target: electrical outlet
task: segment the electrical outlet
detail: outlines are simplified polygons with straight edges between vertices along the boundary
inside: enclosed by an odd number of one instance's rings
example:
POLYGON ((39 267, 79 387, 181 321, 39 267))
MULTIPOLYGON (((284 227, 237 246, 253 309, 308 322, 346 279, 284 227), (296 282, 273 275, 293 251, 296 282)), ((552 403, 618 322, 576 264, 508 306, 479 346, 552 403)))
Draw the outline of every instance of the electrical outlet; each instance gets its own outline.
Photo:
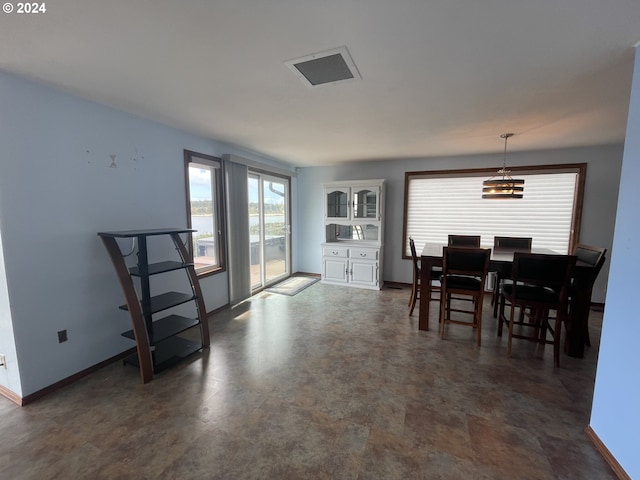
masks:
POLYGON ((67 341, 68 340, 67 331, 66 329, 57 332, 58 336, 58 339, 59 343, 62 343, 67 341))
POLYGON ((2 367, 7 368, 6 363, 6 359, 4 354, 0 354, 0 367, 2 367))

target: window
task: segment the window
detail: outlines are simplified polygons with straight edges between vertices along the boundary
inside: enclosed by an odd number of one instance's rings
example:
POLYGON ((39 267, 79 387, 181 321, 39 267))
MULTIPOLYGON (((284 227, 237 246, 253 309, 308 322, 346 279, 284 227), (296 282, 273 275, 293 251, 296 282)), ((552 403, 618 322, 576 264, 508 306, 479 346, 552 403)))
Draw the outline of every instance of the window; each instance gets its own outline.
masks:
POLYGON ((586 164, 512 168, 512 176, 525 179, 523 199, 481 199, 482 182, 496 172, 486 169, 446 171, 406 172, 405 177, 404 258, 410 257, 409 236, 413 237, 418 246, 428 242, 446 244, 448 234, 481 235, 481 246, 493 247, 493 236, 517 236, 533 238, 533 247, 550 249, 562 253, 569 253, 577 241, 580 219, 586 164))
POLYGON ((184 154, 186 175, 186 186, 188 209, 188 226, 196 230, 191 236, 190 249, 195 264, 196 274, 201 275, 206 275, 224 271, 226 254, 224 228, 222 180, 222 161, 218 158, 185 150, 184 154))

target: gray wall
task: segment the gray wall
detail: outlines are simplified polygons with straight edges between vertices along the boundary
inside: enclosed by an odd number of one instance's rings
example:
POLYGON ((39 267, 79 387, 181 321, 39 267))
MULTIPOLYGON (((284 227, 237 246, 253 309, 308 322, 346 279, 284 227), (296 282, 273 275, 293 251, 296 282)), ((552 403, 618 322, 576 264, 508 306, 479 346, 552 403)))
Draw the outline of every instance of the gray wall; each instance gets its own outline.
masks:
MULTIPOLYGON (((299 188, 299 237, 297 253, 299 271, 321 273, 321 256, 320 243, 323 239, 323 197, 322 184, 329 181, 383 178, 387 180, 385 238, 384 280, 410 283, 412 276, 410 261, 402 259, 402 235, 404 200, 404 174, 408 171, 498 167, 502 164, 501 154, 367 162, 341 166, 327 167, 301 168, 298 176, 299 188)), ((622 144, 596 147, 514 153, 508 154, 508 165, 521 165, 583 163, 588 163, 583 215, 580 236, 580 242, 605 247, 611 251, 619 181, 623 150, 622 144)), ((604 302, 609 263, 608 259, 594 287, 593 302, 604 302)))

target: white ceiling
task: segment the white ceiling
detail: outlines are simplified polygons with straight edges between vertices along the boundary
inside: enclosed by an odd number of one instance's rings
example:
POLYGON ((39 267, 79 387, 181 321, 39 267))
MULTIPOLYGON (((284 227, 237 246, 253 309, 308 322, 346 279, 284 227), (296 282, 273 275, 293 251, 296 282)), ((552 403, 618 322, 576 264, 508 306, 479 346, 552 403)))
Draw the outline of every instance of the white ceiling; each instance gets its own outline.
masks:
POLYGON ((500 133, 514 132, 508 151, 606 144, 624 141, 635 42, 640 41, 640 0, 88 0, 57 0, 46 2, 46 14, 0 14, 0 70, 18 74, 135 114, 301 166, 331 164, 368 159, 387 159, 499 152, 504 148, 500 133), (312 89, 305 86, 285 64, 286 60, 346 45, 362 76, 362 80, 312 89))

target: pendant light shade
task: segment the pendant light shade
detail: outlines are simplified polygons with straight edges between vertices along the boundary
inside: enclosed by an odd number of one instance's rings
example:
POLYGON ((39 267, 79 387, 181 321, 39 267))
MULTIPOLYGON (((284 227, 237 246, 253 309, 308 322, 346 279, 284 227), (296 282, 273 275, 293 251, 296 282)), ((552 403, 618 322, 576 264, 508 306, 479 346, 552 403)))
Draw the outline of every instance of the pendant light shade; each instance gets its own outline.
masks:
POLYGON ((483 181, 482 199, 519 199, 523 198, 524 184, 524 179, 514 179, 510 176, 510 172, 506 167, 507 143, 508 139, 515 134, 512 133, 506 133, 499 136, 505 140, 504 153, 503 168, 497 171, 496 175, 487 180, 483 181))

